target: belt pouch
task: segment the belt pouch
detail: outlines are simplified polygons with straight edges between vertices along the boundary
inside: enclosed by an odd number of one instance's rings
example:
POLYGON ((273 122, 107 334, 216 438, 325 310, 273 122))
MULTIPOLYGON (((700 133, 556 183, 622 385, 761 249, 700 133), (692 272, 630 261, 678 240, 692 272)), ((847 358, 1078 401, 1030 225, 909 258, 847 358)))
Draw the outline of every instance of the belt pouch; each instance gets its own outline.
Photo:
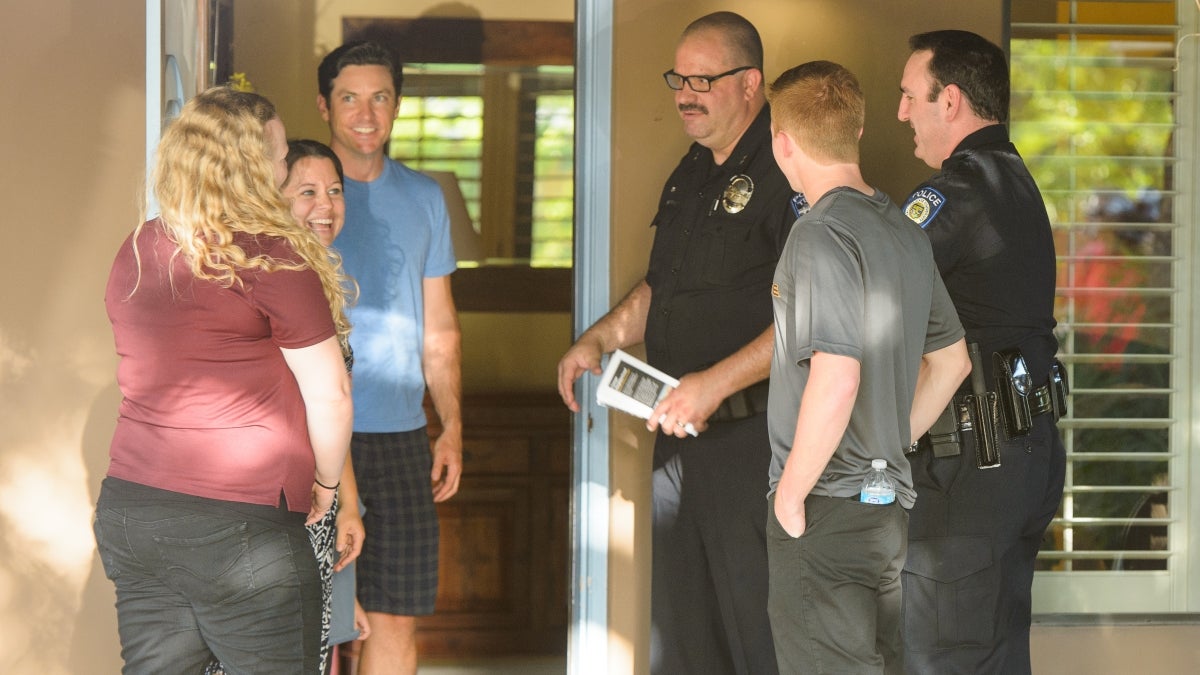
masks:
POLYGON ((928 432, 928 436, 932 451, 936 457, 949 457, 961 454, 961 438, 959 434, 958 405, 953 399, 935 421, 928 432))
POLYGON ((994 376, 1006 435, 1010 439, 1028 434, 1032 426, 1032 416, 1028 397, 1033 392, 1033 383, 1025 361, 1019 349, 1007 349, 993 354, 994 376))
POLYGON ((1068 378, 1064 364, 1058 359, 1054 359, 1051 365, 1049 382, 1052 408, 1056 421, 1067 414, 1067 397, 1069 393, 1069 385, 1068 378))

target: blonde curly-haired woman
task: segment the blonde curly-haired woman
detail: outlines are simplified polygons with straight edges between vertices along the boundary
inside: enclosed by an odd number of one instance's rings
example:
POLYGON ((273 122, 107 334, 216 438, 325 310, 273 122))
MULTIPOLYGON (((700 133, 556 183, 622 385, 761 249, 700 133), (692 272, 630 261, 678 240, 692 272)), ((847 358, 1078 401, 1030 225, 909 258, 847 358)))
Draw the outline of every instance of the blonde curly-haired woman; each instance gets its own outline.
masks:
POLYGON ((106 573, 116 586, 119 631, 126 673, 198 673, 215 657, 229 673, 312 673, 319 668, 322 597, 315 558, 304 525, 321 519, 332 503, 349 445, 352 416, 350 388, 339 340, 350 330, 344 316, 347 282, 323 245, 296 224, 278 188, 286 176, 284 127, 270 101, 256 94, 215 87, 194 97, 164 132, 150 180, 162 214, 139 225, 118 250, 104 297, 120 359, 117 377, 123 396, 93 527, 106 573))

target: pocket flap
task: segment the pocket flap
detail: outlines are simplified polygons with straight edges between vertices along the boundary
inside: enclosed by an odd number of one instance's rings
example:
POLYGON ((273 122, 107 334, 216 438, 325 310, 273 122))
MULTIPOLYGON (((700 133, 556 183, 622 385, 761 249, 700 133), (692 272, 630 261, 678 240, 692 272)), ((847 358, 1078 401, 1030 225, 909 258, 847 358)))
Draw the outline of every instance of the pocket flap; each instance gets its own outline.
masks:
POLYGON ((940 583, 950 583, 970 576, 992 565, 991 539, 986 536, 964 536, 913 540, 909 541, 905 568, 907 572, 931 579, 940 583))

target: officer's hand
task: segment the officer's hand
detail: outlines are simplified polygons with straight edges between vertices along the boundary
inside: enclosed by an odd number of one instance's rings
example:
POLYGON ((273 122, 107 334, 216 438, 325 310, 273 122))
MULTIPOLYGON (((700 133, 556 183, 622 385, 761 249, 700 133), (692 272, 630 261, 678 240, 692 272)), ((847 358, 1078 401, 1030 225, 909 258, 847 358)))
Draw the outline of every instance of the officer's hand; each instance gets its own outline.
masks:
POLYGON ((683 376, 680 380, 680 385, 668 394, 653 411, 646 426, 651 432, 661 428, 662 432, 682 438, 701 432, 707 428, 707 420, 720 404, 723 399, 718 388, 710 383, 707 371, 700 371, 683 376))
POLYGON ((574 412, 579 412, 581 407, 575 397, 573 389, 574 383, 584 372, 589 371, 597 375, 602 374, 601 363, 602 352, 598 343, 584 334, 564 355, 558 364, 558 390, 565 405, 574 412))

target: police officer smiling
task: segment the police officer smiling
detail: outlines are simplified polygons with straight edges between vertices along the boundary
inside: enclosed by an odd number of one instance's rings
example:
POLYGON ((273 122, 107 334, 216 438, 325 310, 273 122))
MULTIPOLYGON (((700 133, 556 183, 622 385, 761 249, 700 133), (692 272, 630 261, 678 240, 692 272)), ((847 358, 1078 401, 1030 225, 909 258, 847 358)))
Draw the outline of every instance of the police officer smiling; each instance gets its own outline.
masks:
POLYGON ((789 201, 793 194, 771 155, 770 115, 764 95, 762 43, 755 28, 738 14, 719 12, 693 21, 678 42, 673 67, 663 74, 692 145, 665 184, 654 220, 655 236, 647 274, 620 303, 580 336, 558 364, 559 392, 572 411, 580 410, 572 386, 585 370, 599 374, 602 354, 644 342, 649 363, 681 382, 652 412, 647 427, 657 433, 654 451, 651 673, 772 675, 777 669, 766 605, 765 483, 770 457, 766 418, 767 388, 773 341, 770 287, 775 267, 794 218, 789 201), (694 439, 686 431, 691 426, 700 432, 694 439))
POLYGON ((1054 423, 1065 408, 1065 383, 1055 382, 1057 341, 1054 334, 1055 255, 1051 228, 1040 192, 1008 135, 1009 75, 1004 51, 978 35, 963 31, 934 31, 910 38, 911 55, 903 72, 898 118, 914 130, 915 155, 939 171, 912 192, 903 211, 929 235, 937 265, 967 334, 980 356, 973 364, 974 386, 963 387, 940 422, 909 457, 918 497, 910 514, 908 555, 904 576, 906 671, 912 673, 1030 673, 1029 637, 1033 567, 1044 532, 1059 507, 1064 484, 1065 452, 1054 423), (956 598, 954 607, 938 606, 938 598, 956 598))

